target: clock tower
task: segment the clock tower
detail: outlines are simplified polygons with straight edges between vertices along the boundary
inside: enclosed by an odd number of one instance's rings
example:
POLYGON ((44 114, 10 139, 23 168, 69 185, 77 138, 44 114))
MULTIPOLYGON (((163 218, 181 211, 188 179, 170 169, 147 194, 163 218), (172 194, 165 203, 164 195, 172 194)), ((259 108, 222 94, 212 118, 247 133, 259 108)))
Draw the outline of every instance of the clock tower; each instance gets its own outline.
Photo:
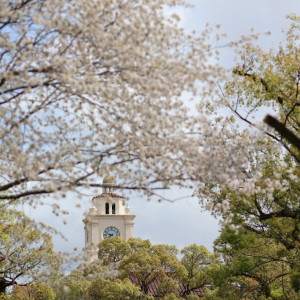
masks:
POLYGON ((129 206, 125 207, 125 198, 122 196, 115 193, 115 181, 114 177, 110 175, 106 175, 103 181, 102 195, 101 194, 92 198, 92 208, 90 208, 86 218, 83 220, 85 233, 85 249, 88 262, 91 262, 98 258, 98 250, 97 245, 106 238, 113 237, 118 235, 125 240, 127 240, 133 236, 134 222, 135 215, 130 214, 130 210, 129 206))

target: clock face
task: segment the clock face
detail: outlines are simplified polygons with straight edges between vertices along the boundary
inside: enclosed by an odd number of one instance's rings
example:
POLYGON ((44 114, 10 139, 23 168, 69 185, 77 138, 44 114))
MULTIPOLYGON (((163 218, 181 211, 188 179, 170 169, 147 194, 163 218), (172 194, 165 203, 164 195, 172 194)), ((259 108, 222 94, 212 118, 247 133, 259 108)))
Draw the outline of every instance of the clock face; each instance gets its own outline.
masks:
POLYGON ((114 227, 109 227, 105 229, 103 233, 103 237, 106 238, 118 236, 120 235, 120 233, 118 229, 114 227))

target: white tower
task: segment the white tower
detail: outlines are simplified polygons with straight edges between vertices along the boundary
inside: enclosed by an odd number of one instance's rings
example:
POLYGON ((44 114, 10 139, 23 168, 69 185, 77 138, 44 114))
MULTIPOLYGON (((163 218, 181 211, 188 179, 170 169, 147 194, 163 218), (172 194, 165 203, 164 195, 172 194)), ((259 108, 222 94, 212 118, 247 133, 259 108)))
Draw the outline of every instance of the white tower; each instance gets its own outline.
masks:
POLYGON ((93 205, 90 209, 86 217, 83 221, 85 225, 84 227, 85 231, 85 245, 87 260, 91 262, 98 258, 98 250, 97 246, 103 239, 119 235, 124 239, 127 240, 133 236, 134 222, 135 215, 131 215, 129 206, 125 207, 125 198, 122 196, 115 193, 115 181, 114 177, 110 175, 106 175, 103 181, 103 185, 102 194, 95 196, 92 200, 93 205))

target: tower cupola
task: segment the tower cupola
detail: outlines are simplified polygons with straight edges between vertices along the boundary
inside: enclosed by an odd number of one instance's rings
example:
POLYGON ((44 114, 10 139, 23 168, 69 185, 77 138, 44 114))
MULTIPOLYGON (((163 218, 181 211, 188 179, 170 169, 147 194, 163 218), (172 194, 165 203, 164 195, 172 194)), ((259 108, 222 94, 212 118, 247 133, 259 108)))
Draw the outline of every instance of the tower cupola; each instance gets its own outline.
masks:
POLYGON ((112 175, 108 174, 104 177, 103 182, 102 193, 110 193, 115 191, 115 183, 116 183, 115 179, 112 175))

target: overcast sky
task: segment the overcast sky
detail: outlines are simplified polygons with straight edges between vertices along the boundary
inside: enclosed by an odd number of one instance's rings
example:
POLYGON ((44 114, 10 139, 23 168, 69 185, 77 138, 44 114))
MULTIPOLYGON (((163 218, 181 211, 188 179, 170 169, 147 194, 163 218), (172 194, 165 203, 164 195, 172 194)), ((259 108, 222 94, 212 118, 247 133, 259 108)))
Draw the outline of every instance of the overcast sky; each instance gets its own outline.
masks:
MULTIPOLYGON (((272 36, 265 36, 259 40, 259 44, 266 48, 276 47, 282 41, 290 23, 285 18, 287 14, 300 13, 300 0, 200 0, 191 2, 196 6, 192 8, 175 10, 181 17, 181 24, 188 30, 202 31, 206 23, 221 25, 221 31, 226 32, 229 40, 237 39, 241 34, 249 34, 252 27, 259 33, 271 31, 272 36)), ((193 243, 202 244, 211 250, 219 229, 218 222, 208 213, 202 212, 197 200, 190 198, 173 203, 167 202, 160 203, 154 202, 147 202, 142 195, 129 194, 132 213, 136 214, 135 225, 135 236, 145 239, 150 239, 153 244, 164 243, 176 245, 180 249, 193 243)), ((66 218, 68 223, 64 226, 61 218, 56 218, 51 213, 51 209, 38 208, 35 212, 24 209, 27 214, 54 226, 66 235, 68 243, 55 236, 54 241, 56 250, 70 251, 75 247, 80 249, 84 246, 83 215, 91 205, 91 197, 84 198, 83 205, 80 209, 73 206, 78 202, 75 195, 71 195, 60 203, 64 203, 63 207, 69 209, 70 215, 66 218)), ((224 49, 222 63, 228 67, 233 65, 233 56, 230 50, 224 49)), ((183 196, 188 192, 174 190, 172 194, 175 198, 183 196)))

